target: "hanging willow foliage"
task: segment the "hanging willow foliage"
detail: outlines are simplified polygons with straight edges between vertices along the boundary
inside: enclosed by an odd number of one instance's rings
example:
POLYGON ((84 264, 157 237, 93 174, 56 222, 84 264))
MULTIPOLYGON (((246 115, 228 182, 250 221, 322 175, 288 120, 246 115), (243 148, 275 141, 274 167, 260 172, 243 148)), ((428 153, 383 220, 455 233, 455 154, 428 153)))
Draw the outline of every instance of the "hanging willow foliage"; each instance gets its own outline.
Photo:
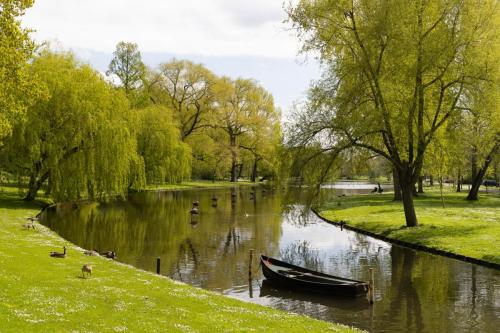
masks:
POLYGON ((26 174, 29 178, 29 189, 26 199, 34 199, 40 187, 48 180, 48 189, 55 200, 68 200, 89 197, 102 198, 109 195, 124 195, 131 186, 140 187, 144 185, 144 164, 138 155, 136 139, 129 128, 127 117, 129 111, 127 98, 114 89, 95 71, 88 66, 77 62, 71 53, 54 53, 46 50, 31 64, 31 74, 46 86, 50 97, 46 100, 40 100, 28 110, 26 119, 18 121, 15 127, 13 136, 6 147, 9 169, 26 174))
POLYGON ((139 115, 138 149, 140 156, 144 159, 146 178, 148 183, 161 183, 165 182, 174 183, 189 179, 191 174, 191 150, 190 146, 180 140, 180 132, 173 120, 171 110, 166 107, 158 106, 153 106, 137 111, 139 115))

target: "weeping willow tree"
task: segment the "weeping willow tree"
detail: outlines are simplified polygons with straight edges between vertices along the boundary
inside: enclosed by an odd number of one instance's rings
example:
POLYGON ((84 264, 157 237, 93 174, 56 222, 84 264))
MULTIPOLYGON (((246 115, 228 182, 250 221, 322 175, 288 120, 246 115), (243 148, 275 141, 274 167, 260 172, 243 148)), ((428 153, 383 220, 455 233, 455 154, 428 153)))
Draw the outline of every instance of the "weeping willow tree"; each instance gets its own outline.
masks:
POLYGON ((146 178, 148 183, 161 183, 165 182, 174 183, 189 179, 191 174, 191 149, 189 145, 181 141, 181 137, 180 132, 173 121, 172 110, 162 106, 152 106, 138 111, 139 124, 138 141, 138 151, 145 163, 145 168, 146 178))
POLYGON ((42 186, 47 182, 47 189, 54 199, 61 201, 85 197, 102 198, 110 194, 123 196, 131 186, 140 187, 144 185, 144 164, 141 157, 137 154, 137 145, 135 137, 129 128, 127 119, 129 110, 126 97, 112 88, 98 73, 88 66, 80 63, 69 53, 54 53, 45 49, 31 64, 30 75, 37 78, 45 87, 49 95, 48 99, 39 99, 27 111, 26 118, 18 121, 15 125, 12 136, 5 148, 9 169, 17 174, 29 177, 28 192, 25 200, 33 200, 42 186))

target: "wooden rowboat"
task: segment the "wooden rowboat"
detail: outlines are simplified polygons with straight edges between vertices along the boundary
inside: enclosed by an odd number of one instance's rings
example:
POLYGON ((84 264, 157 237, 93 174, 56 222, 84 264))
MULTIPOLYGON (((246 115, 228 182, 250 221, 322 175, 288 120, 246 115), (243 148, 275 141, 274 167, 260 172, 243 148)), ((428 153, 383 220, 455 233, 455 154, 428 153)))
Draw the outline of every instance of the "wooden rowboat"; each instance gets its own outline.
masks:
POLYGON ((260 259, 264 276, 274 284, 274 285, 291 289, 300 289, 306 291, 317 292, 331 295, 352 296, 360 296, 364 295, 368 292, 369 286, 366 282, 337 277, 290 264, 276 259, 261 255, 260 259))

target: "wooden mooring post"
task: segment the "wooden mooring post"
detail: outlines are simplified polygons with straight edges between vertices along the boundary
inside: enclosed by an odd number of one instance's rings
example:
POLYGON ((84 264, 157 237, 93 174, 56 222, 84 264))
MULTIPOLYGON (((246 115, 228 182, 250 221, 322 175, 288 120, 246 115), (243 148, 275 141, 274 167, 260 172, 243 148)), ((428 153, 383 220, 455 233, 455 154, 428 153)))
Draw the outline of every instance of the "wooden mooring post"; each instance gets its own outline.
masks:
POLYGON ((253 251, 255 250, 251 249, 250 248, 249 257, 249 265, 248 272, 250 282, 252 278, 252 269, 253 255, 253 251))
POLYGON ((374 275, 373 268, 369 268, 369 272, 370 276, 369 281, 369 303, 373 305, 374 303, 374 275))
POLYGON ((156 270, 157 274, 160 274, 161 261, 159 256, 158 258, 157 256, 156 261, 156 270))

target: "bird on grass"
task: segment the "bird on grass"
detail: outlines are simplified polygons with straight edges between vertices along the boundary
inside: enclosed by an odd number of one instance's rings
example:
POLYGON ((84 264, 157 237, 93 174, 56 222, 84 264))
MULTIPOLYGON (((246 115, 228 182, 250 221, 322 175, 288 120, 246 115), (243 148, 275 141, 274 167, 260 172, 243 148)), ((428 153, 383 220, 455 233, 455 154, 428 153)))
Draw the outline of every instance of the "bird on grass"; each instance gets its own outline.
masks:
POLYGON ((106 258, 112 259, 116 259, 116 253, 113 251, 105 251, 107 252, 100 253, 100 255, 106 258))
POLYGON ((82 266, 82 275, 84 279, 85 277, 85 273, 87 273, 90 277, 92 274, 92 269, 93 269, 92 265, 88 264, 86 264, 82 266))
POLYGON ((33 228, 31 229, 35 229, 35 227, 34 222, 29 222, 24 224, 23 223, 23 228, 28 229, 33 228))
POLYGON ((64 245, 63 249, 63 253, 55 251, 50 252, 50 256, 52 257, 59 258, 65 258, 66 254, 66 248, 64 245))

